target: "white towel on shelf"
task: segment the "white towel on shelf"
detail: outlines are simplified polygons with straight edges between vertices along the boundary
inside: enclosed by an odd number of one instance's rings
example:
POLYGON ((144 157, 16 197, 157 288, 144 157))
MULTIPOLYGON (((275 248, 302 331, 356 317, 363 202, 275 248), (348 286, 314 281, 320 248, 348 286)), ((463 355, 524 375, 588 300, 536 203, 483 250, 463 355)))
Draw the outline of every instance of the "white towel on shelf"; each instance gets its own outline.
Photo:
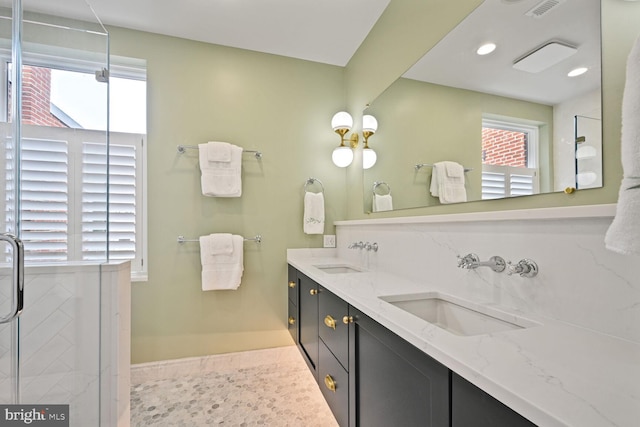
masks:
POLYGON ((324 204, 324 196, 322 192, 318 193, 309 192, 305 192, 304 201, 303 228, 304 233, 309 234, 323 234, 324 232, 325 213, 324 204))
POLYGON ((430 187, 430 191, 433 196, 439 198, 441 203, 446 204, 453 203, 466 202, 467 198, 465 184, 464 167, 456 162, 446 161, 434 163, 432 170, 432 175, 430 187))
POLYGON ((202 274, 201 278, 203 291, 216 290, 234 290, 239 287, 244 269, 243 264, 243 244, 244 240, 242 236, 226 234, 213 234, 199 237, 200 245, 200 252, 202 268, 202 274), (231 252, 227 252, 227 245, 231 242, 231 252))
POLYGON ((377 212, 388 211, 393 210, 393 206, 392 197, 390 194, 383 195, 373 194, 373 212, 377 212))
MULTIPOLYGON (((210 144, 212 144, 216 147, 221 147, 217 144, 225 144, 227 143, 207 143, 205 144, 199 144, 199 161, 201 172, 201 180, 202 194, 206 196, 215 197, 241 197, 242 191, 241 170, 243 148, 228 143, 230 154, 230 161, 210 161, 210 144)), ((224 158, 224 154, 211 154, 215 158, 224 158)), ((212 148, 213 151, 217 151, 217 148, 212 148)), ((224 148, 219 148, 222 153, 224 148)))
POLYGON ((635 254, 640 255, 640 37, 635 42, 627 61, 626 82, 624 90, 622 105, 622 131, 621 148, 623 175, 614 219, 605 236, 605 245, 607 249, 623 254, 635 254))

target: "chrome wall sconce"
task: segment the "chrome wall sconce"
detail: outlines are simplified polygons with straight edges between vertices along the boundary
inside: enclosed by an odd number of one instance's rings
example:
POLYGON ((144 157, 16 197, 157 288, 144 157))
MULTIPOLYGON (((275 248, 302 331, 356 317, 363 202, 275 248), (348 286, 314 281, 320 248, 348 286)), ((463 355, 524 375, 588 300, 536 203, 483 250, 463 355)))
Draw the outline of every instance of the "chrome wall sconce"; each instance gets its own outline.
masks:
MULTIPOLYGON (((332 156, 332 160, 335 165, 339 167, 347 167, 352 163, 354 155, 353 150, 358 147, 359 137, 357 133, 353 133, 349 139, 349 146, 345 145, 345 135, 353 128, 353 118, 348 112, 342 111, 335 114, 331 121, 332 129, 341 137, 341 142, 339 146, 333 150, 332 156)), ((362 128, 364 144, 363 149, 363 168, 367 169, 371 167, 376 163, 377 157, 375 151, 368 146, 368 140, 377 130, 378 124, 376 118, 370 115, 364 115, 362 128)))

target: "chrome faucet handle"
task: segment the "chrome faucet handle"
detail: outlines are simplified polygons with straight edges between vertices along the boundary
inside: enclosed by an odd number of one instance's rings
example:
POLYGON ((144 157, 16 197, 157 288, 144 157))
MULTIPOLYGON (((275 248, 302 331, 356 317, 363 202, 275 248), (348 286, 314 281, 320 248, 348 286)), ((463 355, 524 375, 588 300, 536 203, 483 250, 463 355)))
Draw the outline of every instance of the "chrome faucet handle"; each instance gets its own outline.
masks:
POLYGON ((366 242, 364 246, 364 249, 368 251, 371 251, 372 247, 371 243, 370 242, 366 242))
POLYGON ((373 252, 377 252, 379 248, 378 244, 374 242, 371 246, 371 250, 373 250, 373 252))
POLYGON ((517 264, 513 265, 510 260, 507 264, 507 274, 510 275, 514 274, 518 274, 522 277, 531 278, 538 274, 538 268, 537 263, 529 259, 524 259, 520 260, 517 264))
POLYGON ((348 247, 350 249, 363 249, 365 245, 364 244, 361 240, 360 242, 355 242, 351 243, 348 247))
POLYGON ((458 260, 458 267, 461 268, 470 269, 475 267, 480 262, 480 258, 475 254, 471 253, 462 257, 459 255, 457 256, 458 260))

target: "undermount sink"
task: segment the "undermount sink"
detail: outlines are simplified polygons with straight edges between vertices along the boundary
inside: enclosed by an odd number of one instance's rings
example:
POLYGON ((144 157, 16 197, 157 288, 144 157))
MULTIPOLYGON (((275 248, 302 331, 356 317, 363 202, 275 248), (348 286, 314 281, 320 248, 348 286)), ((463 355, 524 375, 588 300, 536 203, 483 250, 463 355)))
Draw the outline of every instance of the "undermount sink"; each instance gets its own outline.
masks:
POLYGON ((357 268, 347 265, 339 264, 334 264, 332 265, 314 265, 314 267, 319 269, 324 272, 330 274, 357 273, 363 271, 357 268))
POLYGON ((435 292, 427 293, 382 296, 379 298, 405 311, 453 334, 461 336, 470 336, 487 334, 506 331, 523 329, 540 325, 535 322, 515 315, 462 300, 452 296, 435 292))

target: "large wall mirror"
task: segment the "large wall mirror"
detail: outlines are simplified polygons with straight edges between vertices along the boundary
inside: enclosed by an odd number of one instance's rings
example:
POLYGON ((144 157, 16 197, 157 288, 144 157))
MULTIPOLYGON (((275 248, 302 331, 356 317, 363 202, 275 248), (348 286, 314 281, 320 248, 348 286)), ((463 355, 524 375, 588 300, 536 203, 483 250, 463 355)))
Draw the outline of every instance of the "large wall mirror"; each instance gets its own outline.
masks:
POLYGON ((378 118, 378 131, 369 140, 369 146, 377 152, 377 162, 364 172, 364 208, 366 212, 429 206, 441 204, 529 195, 572 189, 588 189, 602 186, 601 71, 601 24, 599 0, 487 0, 460 23, 408 71, 372 102, 365 112, 378 118), (478 51, 482 47, 490 52, 478 51))

